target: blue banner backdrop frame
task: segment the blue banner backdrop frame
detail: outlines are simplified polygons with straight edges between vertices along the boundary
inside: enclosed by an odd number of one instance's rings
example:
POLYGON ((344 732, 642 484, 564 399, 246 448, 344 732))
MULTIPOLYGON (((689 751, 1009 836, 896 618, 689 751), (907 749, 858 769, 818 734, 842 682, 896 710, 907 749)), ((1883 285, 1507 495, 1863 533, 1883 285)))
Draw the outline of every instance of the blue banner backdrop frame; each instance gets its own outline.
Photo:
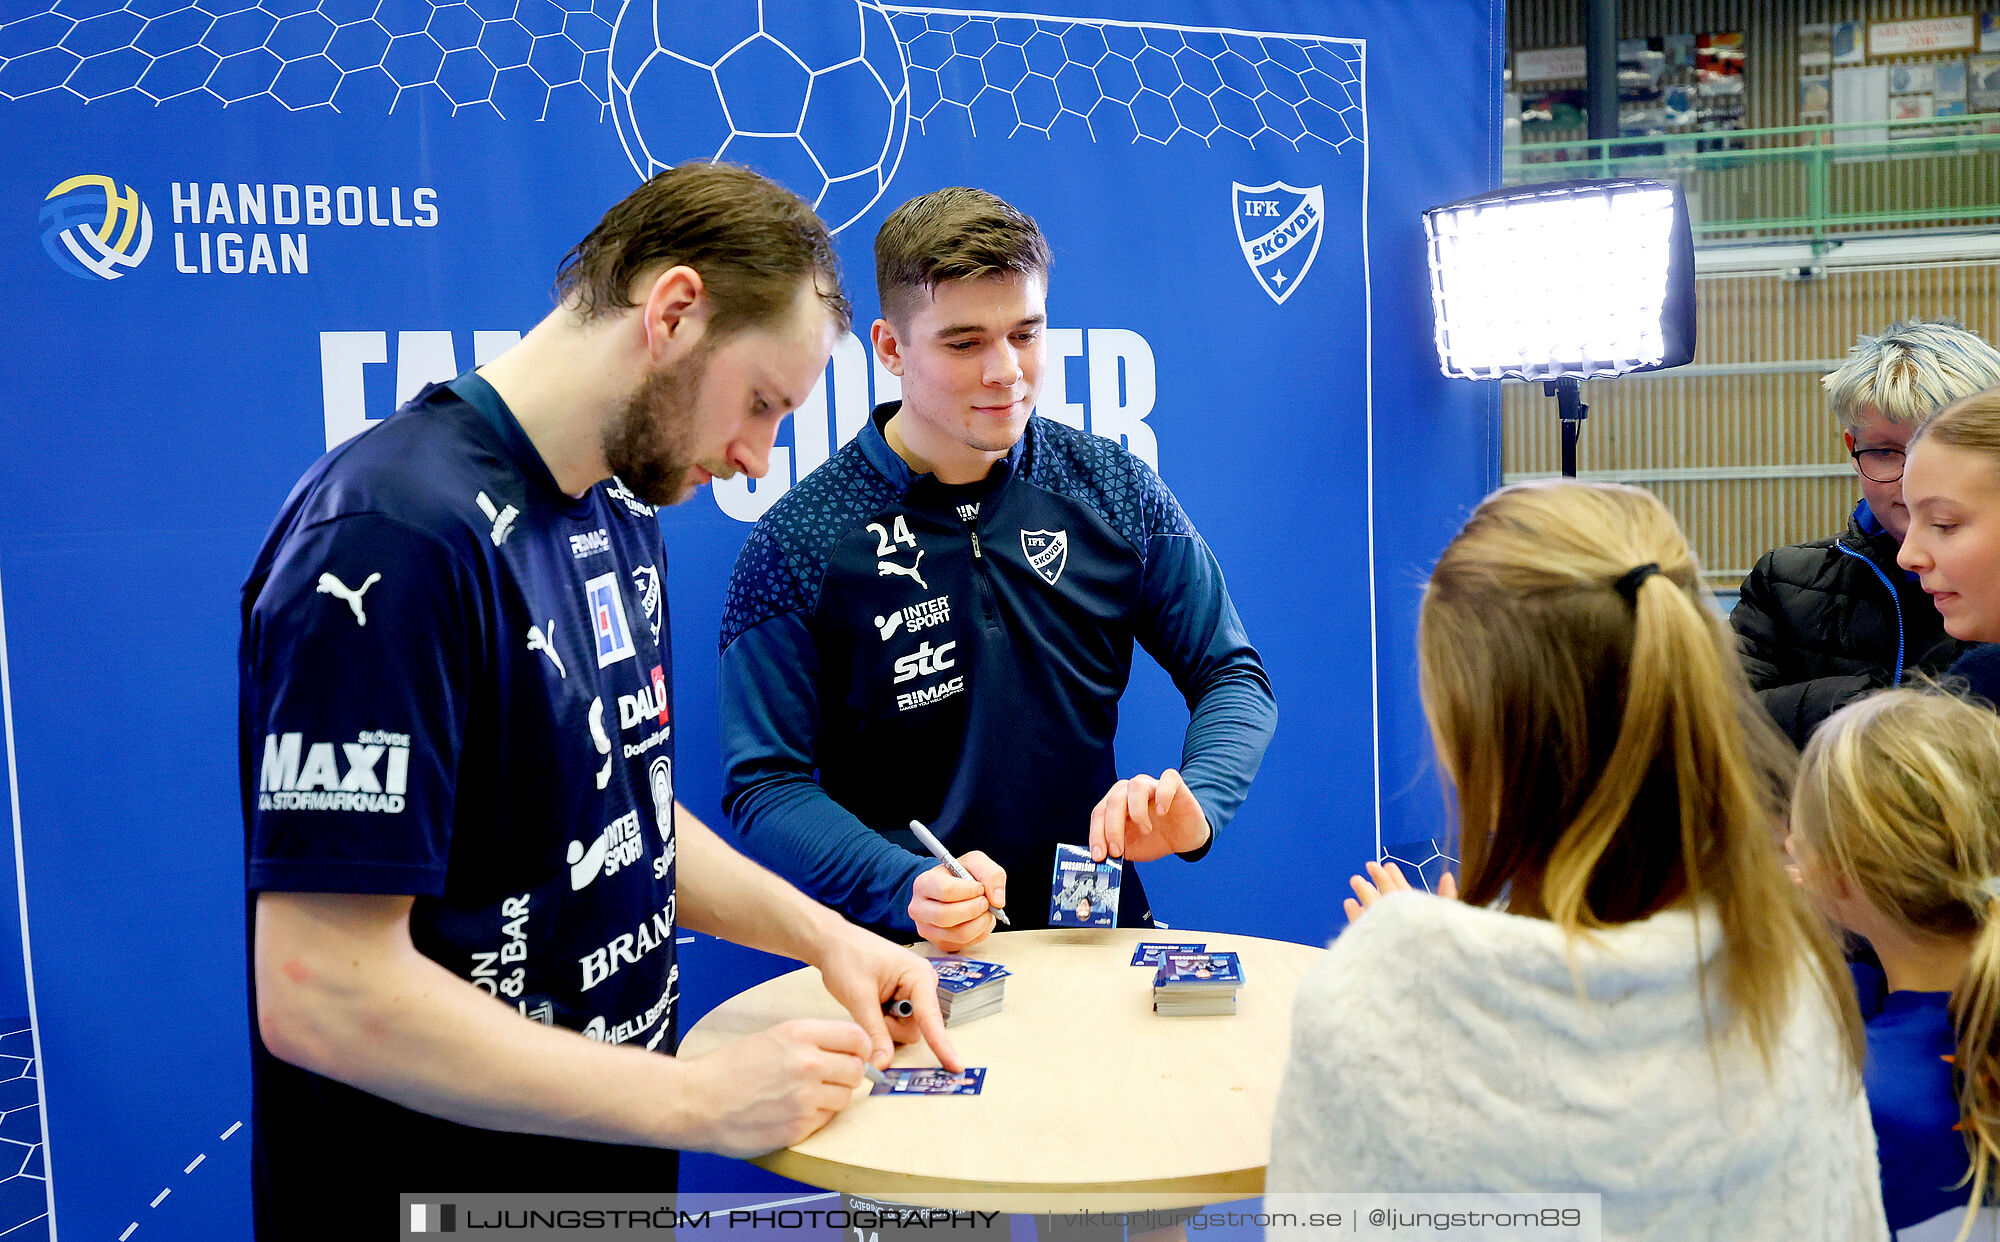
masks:
MULTIPOLYGON (((1424 572, 1472 503, 1499 480, 1497 390, 1442 379, 1433 352, 1419 209, 1496 185, 1504 21, 1500 0, 1109 0, 945 6, 716 0, 691 24, 682 0, 0 0, 0 283, 11 350, 0 356, 0 672, 19 920, 0 919, 0 1016, 31 1019, 0 1028, 0 1216, 0 1230, 125 1242, 247 1236, 247 1027, 234 707, 236 588, 290 484, 329 443, 384 414, 417 385, 491 356, 542 315, 555 260, 649 166, 717 154, 748 160, 820 201, 838 239, 863 330, 874 309, 869 241, 896 202, 944 183, 982 184, 1039 216, 1053 241, 1051 370, 1041 410, 1124 440, 1156 465, 1215 548, 1280 697, 1280 731, 1246 809, 1207 861, 1148 869, 1157 912, 1174 924, 1317 942, 1337 934, 1343 877, 1368 856, 1428 857, 1443 820, 1413 680, 1415 608, 1424 572)), ((788 428, 773 479, 663 512, 680 654, 682 798, 719 824, 711 641, 734 547, 795 467, 825 457, 892 388, 854 338, 837 355, 821 394, 788 428)), ((1154 772, 1177 761, 1186 709, 1165 676, 1143 659, 1124 703, 1121 766, 1154 772)), ((699 939, 683 947, 686 1021, 775 966, 699 939)), ((690 1161, 690 1179, 725 1182, 736 1165, 690 1161)))

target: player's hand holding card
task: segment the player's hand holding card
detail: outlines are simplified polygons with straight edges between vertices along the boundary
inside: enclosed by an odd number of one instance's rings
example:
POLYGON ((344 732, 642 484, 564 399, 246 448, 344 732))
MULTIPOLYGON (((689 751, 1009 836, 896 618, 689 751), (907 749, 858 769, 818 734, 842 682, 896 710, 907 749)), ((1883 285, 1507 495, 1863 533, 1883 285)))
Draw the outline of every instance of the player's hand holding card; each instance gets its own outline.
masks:
POLYGON ((1116 925, 1122 874, 1122 860, 1117 857, 1094 863, 1087 847, 1061 843, 1057 850, 1051 885, 1051 905, 1048 923, 1052 927, 1111 927, 1116 925))

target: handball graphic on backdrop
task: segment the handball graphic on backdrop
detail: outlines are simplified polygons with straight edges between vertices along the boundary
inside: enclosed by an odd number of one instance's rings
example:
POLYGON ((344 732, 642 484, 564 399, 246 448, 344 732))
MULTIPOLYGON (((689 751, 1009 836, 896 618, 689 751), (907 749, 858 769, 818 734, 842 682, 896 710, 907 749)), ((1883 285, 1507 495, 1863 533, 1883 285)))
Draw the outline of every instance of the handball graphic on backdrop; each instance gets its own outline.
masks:
MULTIPOLYGON (((719 158, 753 165, 809 198, 836 232, 858 323, 783 433, 765 479, 727 481, 661 516, 673 562, 660 584, 678 622, 675 793, 711 824, 719 815, 712 652, 729 567, 750 523, 898 392, 863 342, 875 309, 870 242, 883 217, 905 198, 951 183, 984 186, 1038 217, 1054 247, 1043 415, 1122 442, 1159 471, 1215 550, 1280 700, 1284 721, 1243 814, 1204 862, 1148 864, 1146 887, 1168 922, 1313 942, 1334 934, 1339 903, 1308 891, 1380 851, 1430 858, 1439 802, 1422 775, 1427 748, 1408 678, 1417 583, 1465 505, 1498 476, 1490 394, 1447 388, 1432 366, 1417 210, 1488 186, 1497 145, 1497 3, 1411 6, 1383 0, 1079 0, 1062 12, 804 0, 0 0, 0 284, 12 348, 0 356, 0 664, 22 920, 0 920, 0 1024, 0 1126, 0 1230, 141 1242, 247 1233, 247 1028, 234 686, 237 592, 263 532, 303 469, 420 388, 498 354, 545 313, 555 262, 636 179, 685 160, 719 158)), ((1153 772, 1177 763, 1186 707, 1150 664, 1123 700, 1120 764, 1153 772)), ((686 1020, 749 982, 743 959, 698 939, 683 954, 686 1020)))

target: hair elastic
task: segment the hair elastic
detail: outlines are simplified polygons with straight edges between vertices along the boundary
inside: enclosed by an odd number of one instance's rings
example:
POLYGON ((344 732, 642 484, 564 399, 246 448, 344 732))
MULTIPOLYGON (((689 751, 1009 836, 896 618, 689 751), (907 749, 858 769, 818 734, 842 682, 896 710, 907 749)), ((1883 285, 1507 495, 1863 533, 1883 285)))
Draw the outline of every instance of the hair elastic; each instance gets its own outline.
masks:
POLYGON ((1662 571, 1657 562, 1648 562, 1635 567, 1616 579, 1613 585, 1614 589, 1630 603, 1635 605, 1638 588, 1649 577, 1662 571))
POLYGON ((1989 900, 2000 899, 2000 876, 1989 876, 1979 883, 1979 889, 1989 900))

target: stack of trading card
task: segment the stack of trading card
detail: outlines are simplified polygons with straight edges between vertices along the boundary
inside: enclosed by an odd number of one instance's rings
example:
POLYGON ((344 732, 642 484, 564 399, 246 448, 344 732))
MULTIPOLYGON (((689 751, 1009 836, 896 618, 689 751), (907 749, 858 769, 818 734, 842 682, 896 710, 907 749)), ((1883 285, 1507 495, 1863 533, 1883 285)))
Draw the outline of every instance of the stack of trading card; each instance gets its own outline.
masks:
POLYGON ((1240 961, 1236 952, 1167 953, 1155 975, 1153 992, 1155 1013, 1168 1016, 1220 1015, 1234 1014, 1237 1009, 1237 991, 1245 982, 1240 961))
POLYGON ((1003 1007, 1005 979, 1011 972, 1006 967, 997 963, 953 958, 939 958, 931 961, 938 978, 938 1000, 947 1026, 959 1025, 999 1011, 1003 1007))

